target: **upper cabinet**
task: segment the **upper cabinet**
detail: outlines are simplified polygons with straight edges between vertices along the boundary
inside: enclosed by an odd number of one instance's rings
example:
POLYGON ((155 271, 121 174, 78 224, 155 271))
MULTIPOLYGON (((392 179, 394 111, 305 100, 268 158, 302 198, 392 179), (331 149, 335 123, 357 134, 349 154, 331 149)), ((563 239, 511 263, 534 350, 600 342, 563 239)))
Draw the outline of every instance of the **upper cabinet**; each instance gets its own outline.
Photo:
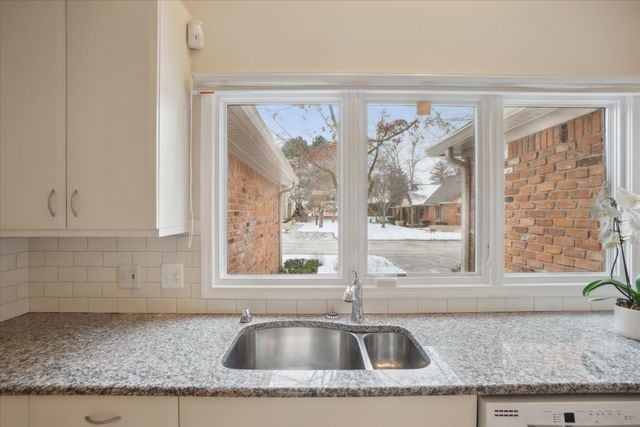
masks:
MULTIPOLYGON (((19 7, 32 2, 21 2, 9 8, 2 6, 2 53, 3 57, 2 104, 2 192, 0 196, 2 206, 1 231, 3 235, 169 235, 187 231, 188 218, 189 136, 191 80, 189 51, 186 42, 186 24, 190 18, 181 1, 122 1, 92 2, 72 0, 55 4, 62 12, 57 24, 48 23, 63 41, 58 55, 50 54, 51 64, 37 64, 34 57, 51 50, 54 36, 37 33, 42 40, 33 41, 33 48, 23 53, 20 35, 5 40, 4 33, 13 33, 11 26, 5 30, 4 21, 17 19, 5 16, 5 10, 26 15, 23 19, 36 29, 42 25, 29 20, 30 15, 37 15, 45 2, 19 7), (59 100, 24 92, 32 80, 24 75, 30 67, 36 67, 49 80, 36 82, 50 91, 63 87, 59 100), (4 78, 4 55, 14 49, 26 57, 15 72, 4 78), (62 68, 61 86, 43 70, 53 65, 62 68), (24 106, 5 118, 4 106, 29 102, 37 107, 24 106), (54 142, 50 134, 51 121, 61 130, 54 142), (56 185, 53 201, 49 204, 49 194, 55 181, 56 185), (39 133, 23 124, 28 120, 39 133), (55 216, 51 217, 50 204, 54 205, 55 216), (5 120, 12 122, 5 132, 5 120)), ((20 22, 14 22, 15 32, 26 33, 20 22)), ((56 15, 45 13, 43 20, 56 15)))

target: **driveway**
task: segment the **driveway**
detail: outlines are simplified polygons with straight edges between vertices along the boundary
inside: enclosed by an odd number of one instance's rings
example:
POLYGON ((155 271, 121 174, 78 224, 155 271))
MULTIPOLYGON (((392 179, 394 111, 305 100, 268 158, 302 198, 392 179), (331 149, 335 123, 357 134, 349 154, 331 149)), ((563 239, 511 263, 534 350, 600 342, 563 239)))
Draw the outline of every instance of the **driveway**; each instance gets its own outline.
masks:
MULTIPOLYGON (((386 258, 398 267, 410 273, 422 273, 449 272, 459 266, 461 257, 461 241, 438 241, 432 240, 428 241, 412 240, 373 240, 368 243, 369 255, 377 255, 386 258)), ((291 233, 283 233, 283 254, 307 254, 311 255, 338 254, 338 242, 331 233, 307 233, 293 232, 291 233)))

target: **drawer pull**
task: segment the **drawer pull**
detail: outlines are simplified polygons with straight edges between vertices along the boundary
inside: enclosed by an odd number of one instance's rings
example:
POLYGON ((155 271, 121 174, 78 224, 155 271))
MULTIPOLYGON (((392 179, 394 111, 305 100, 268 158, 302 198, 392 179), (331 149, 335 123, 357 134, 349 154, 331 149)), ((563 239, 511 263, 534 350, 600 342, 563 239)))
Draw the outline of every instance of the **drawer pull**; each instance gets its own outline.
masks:
POLYGON ((71 209, 74 216, 74 217, 78 217, 78 212, 76 208, 75 202, 78 195, 78 190, 74 190, 71 197, 70 204, 71 209))
POLYGON ((113 423, 120 421, 123 417, 118 416, 108 419, 97 420, 92 417, 88 416, 83 417, 87 423, 94 425, 101 425, 113 423))

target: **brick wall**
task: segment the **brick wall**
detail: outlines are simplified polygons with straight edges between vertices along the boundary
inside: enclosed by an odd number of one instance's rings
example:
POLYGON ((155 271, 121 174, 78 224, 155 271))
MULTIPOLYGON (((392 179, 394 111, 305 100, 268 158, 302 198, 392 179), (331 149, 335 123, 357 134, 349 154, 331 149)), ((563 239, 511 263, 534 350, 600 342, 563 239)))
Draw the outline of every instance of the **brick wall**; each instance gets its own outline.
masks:
POLYGON ((271 274, 279 272, 280 262, 279 187, 252 169, 245 163, 229 154, 228 161, 227 191, 228 195, 227 228, 228 253, 227 270, 229 274, 271 274))
POLYGON ((603 183, 604 174, 603 145, 603 111, 599 110, 573 120, 508 143, 505 176, 505 270, 509 272, 531 272, 602 271, 604 267, 604 254, 598 239, 598 222, 591 219, 588 211, 603 183))

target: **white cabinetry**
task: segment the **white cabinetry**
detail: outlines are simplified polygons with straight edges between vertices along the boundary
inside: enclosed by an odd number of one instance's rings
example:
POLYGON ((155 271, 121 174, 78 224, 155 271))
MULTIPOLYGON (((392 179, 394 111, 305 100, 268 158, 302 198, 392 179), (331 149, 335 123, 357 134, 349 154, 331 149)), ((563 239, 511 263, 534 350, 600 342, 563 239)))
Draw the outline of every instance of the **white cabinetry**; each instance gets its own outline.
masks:
POLYGON ((178 397, 86 396, 30 396, 30 427, 85 427, 94 424, 112 425, 105 421, 112 420, 113 426, 122 427, 178 427, 178 397))
POLYGON ((46 2, 7 2, 2 2, 2 114, 1 212, 0 231, 2 235, 166 235, 186 232, 188 223, 188 163, 190 90, 191 84, 189 49, 186 44, 186 24, 190 18, 182 2, 136 0, 92 2, 70 0, 46 2), (56 215, 51 215, 47 201, 53 188, 56 215), (24 35, 30 36, 35 34, 25 50, 24 35), (44 14, 40 8, 51 9, 44 14))
POLYGON ((378 427, 401 426, 432 427, 476 427, 476 396, 422 396, 418 397, 326 398, 202 398, 190 397, 180 398, 180 427, 259 427, 263 426, 300 427, 352 427, 357 426, 378 427))
POLYGON ((0 1, 0 229, 39 229, 60 230, 66 228, 65 203, 66 198, 65 143, 65 99, 66 95, 65 16, 66 5, 63 0, 44 1, 0 1))
POLYGON ((29 427, 29 396, 0 396, 0 427, 29 427))

